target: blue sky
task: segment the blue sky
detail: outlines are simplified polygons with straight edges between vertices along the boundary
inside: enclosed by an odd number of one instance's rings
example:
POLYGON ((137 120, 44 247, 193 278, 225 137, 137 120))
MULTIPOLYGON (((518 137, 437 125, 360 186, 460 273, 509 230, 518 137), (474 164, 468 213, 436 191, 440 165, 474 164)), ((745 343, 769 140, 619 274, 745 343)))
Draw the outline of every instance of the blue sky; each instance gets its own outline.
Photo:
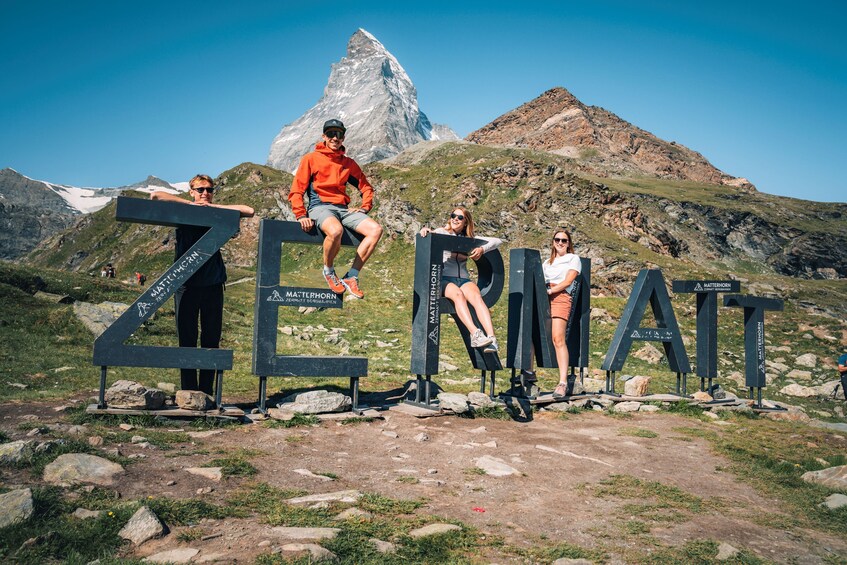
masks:
POLYGON ((586 104, 599 106, 664 139, 673 140, 699 152, 726 173, 749 178, 762 192, 822 201, 847 201, 844 169, 847 128, 847 9, 835 2, 643 2, 591 1, 375 3, 251 2, 69 2, 0 0, 0 168, 11 167, 30 177, 79 186, 121 186, 153 174, 176 183, 200 171, 217 174, 244 161, 265 163, 271 142, 282 126, 296 119, 320 99, 332 64, 345 55, 347 40, 360 26, 375 35, 400 61, 417 87, 421 109, 435 122, 449 124, 461 137, 552 87, 564 86, 586 104))

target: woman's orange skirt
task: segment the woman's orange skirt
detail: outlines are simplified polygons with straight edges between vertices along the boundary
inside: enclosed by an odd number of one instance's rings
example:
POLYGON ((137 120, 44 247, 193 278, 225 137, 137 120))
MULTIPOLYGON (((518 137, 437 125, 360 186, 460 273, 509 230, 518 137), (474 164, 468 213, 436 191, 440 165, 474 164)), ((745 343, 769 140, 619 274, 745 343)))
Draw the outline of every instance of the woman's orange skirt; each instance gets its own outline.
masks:
POLYGON ((567 292, 562 291, 554 294, 549 295, 551 312, 551 318, 560 318, 566 320, 568 320, 571 311, 572 303, 572 297, 567 292))

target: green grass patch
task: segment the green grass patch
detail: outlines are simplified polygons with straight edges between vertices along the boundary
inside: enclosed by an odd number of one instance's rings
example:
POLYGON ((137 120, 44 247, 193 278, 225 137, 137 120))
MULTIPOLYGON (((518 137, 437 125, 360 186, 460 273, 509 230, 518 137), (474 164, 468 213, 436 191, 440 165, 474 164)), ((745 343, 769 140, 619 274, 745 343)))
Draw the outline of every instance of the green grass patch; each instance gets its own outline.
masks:
POLYGON ((629 436, 647 438, 654 438, 659 437, 659 434, 650 430, 645 429, 641 428, 621 428, 618 433, 618 435, 625 436, 629 436))
POLYGON ((171 526, 193 526, 199 523, 203 518, 222 519, 230 517, 242 517, 246 515, 243 509, 230 505, 217 505, 198 499, 176 499, 165 497, 148 497, 142 503, 151 508, 163 522, 171 526))
POLYGON ((220 467, 223 477, 247 477, 255 475, 259 472, 247 459, 258 454, 253 450, 248 450, 240 449, 228 454, 224 457, 214 459, 202 465, 204 467, 220 467))
POLYGON ((290 428, 306 426, 316 426, 321 424, 321 420, 315 415, 301 414, 297 413, 289 420, 270 419, 265 422, 264 426, 271 428, 290 428))
POLYGON ((397 483, 398 482, 408 484, 417 484, 420 482, 418 478, 413 476, 400 476, 395 479, 397 483))
POLYGON ((499 406, 492 406, 482 407, 475 409, 471 412, 468 413, 474 418, 484 418, 498 420, 512 420, 514 417, 513 413, 508 409, 498 405, 499 406))
POLYGON ((355 506, 378 515, 391 516, 410 514, 425 504, 425 500, 400 500, 394 499, 373 493, 364 493, 355 506))
POLYGON ((352 417, 343 419, 340 423, 343 425, 357 425, 374 422, 375 418, 371 417, 352 417))
POLYGON ((191 527, 193 528, 188 528, 181 531, 176 535, 177 540, 187 543, 201 539, 205 534, 204 530, 197 528, 191 527))

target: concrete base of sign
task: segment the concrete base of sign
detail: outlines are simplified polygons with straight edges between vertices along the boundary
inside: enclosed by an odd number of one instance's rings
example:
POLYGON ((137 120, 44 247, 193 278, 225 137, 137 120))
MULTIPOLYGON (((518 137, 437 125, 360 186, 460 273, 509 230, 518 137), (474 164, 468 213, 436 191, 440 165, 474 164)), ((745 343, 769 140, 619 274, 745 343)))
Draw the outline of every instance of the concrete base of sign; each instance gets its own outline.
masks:
POLYGON ((427 408, 418 407, 415 403, 404 402, 399 404, 388 407, 389 411, 401 413, 419 418, 424 418, 446 416, 449 414, 427 408))
POLYGON ((227 420, 239 420, 245 416, 245 411, 237 407, 224 405, 219 409, 215 409, 203 411, 181 409, 176 407, 153 410, 127 409, 111 408, 99 408, 97 404, 90 404, 86 409, 86 413, 97 415, 142 415, 159 416, 179 418, 213 418, 227 420))
POLYGON ((583 394, 558 397, 554 397, 552 392, 538 394, 538 397, 533 398, 511 395, 507 393, 502 393, 498 396, 504 400, 513 398, 528 401, 530 405, 537 406, 542 406, 560 402, 567 402, 585 399, 596 398, 597 394, 583 394))

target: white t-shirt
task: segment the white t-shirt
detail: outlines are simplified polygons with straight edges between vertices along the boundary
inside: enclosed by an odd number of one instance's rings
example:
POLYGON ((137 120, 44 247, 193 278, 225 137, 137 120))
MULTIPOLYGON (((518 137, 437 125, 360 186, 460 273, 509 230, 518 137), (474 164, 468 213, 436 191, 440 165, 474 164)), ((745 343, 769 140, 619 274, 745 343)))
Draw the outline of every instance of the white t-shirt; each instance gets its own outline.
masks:
MULTIPOLYGON (((567 274, 571 269, 581 273, 581 261, 579 256, 575 254, 569 253, 555 258, 552 264, 546 259, 542 265, 546 283, 551 284, 558 284, 565 280, 567 274)), ((570 294, 573 284, 566 289, 570 294)))

